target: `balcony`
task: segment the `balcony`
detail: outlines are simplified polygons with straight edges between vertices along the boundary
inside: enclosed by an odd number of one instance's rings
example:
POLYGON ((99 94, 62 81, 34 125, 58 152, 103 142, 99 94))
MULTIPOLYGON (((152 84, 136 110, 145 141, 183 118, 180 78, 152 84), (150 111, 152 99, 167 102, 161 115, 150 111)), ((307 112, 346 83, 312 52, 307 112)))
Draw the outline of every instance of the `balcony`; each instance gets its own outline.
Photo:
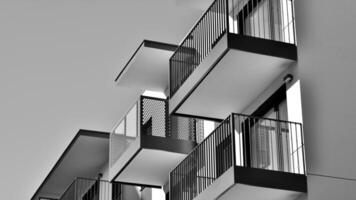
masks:
POLYGON ((118 86, 130 88, 131 91, 136 91, 139 95, 145 90, 164 92, 168 89, 168 79, 169 59, 172 55, 178 46, 171 44, 148 40, 143 40, 131 57, 122 69, 118 75, 115 80, 118 86))
POLYGON ((223 119, 232 111, 240 111, 255 98, 293 63, 297 60, 297 52, 295 32, 294 9, 293 0, 215 0, 187 35, 170 59, 170 101, 169 112, 174 113, 212 117, 223 119), (214 105, 223 105, 216 110, 214 105), (212 109, 204 109, 208 107, 212 109))
POLYGON ((298 123, 265 118, 254 117, 241 114, 232 114, 225 120, 202 142, 170 173, 170 200, 215 199, 252 199, 256 200, 277 199, 294 199, 307 191, 307 187, 305 171, 304 145, 302 129, 302 125, 298 123))
POLYGON ((78 132, 66 148, 46 177, 36 191, 30 200, 58 200, 72 182, 77 177, 91 177, 89 178, 97 177, 99 173, 104 173, 103 170, 107 167, 109 159, 109 133, 105 132, 81 129, 78 132))
POLYGON ((135 103, 114 129, 110 136, 110 171, 109 175, 111 181, 151 187, 155 188, 160 187, 168 183, 168 179, 167 174, 196 146, 197 142, 202 141, 204 133, 204 129, 201 124, 204 120, 188 117, 168 115, 168 101, 165 99, 154 98, 154 97, 141 96, 139 100, 135 103))
POLYGON ((59 199, 60 200, 122 200, 121 185, 122 184, 115 183, 111 183, 107 181, 91 179, 83 178, 76 178, 59 199))

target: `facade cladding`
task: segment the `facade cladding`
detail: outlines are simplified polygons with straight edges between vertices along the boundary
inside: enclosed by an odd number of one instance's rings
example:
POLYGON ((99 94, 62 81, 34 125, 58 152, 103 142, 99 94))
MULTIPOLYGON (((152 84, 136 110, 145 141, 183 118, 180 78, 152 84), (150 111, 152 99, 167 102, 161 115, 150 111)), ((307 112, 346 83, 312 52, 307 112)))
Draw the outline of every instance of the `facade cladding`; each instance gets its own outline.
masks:
MULTIPOLYGON (((143 66, 135 66, 130 62, 141 56, 136 52, 156 50, 170 52, 172 56, 167 61, 167 83, 161 87, 165 97, 157 97, 141 95, 110 133, 107 167, 93 172, 93 177, 102 172, 101 178, 77 178, 66 190, 62 190, 60 194, 42 195, 36 194, 33 199, 94 200, 159 199, 181 200, 214 199, 264 199, 305 200, 334 199, 356 199, 352 191, 356 186, 355 179, 349 178, 354 170, 355 159, 351 159, 355 152, 351 150, 348 133, 338 131, 332 124, 346 124, 345 120, 335 116, 333 112, 345 112, 351 114, 342 107, 336 111, 325 109, 334 107, 335 100, 339 100, 340 95, 331 95, 328 88, 335 89, 334 84, 344 84, 326 80, 325 76, 314 74, 318 72, 330 75, 345 74, 338 69, 323 68, 322 64, 329 66, 325 61, 325 56, 330 55, 331 49, 324 51, 325 55, 313 55, 312 51, 319 52, 320 46, 311 44, 308 40, 327 40, 331 38, 329 30, 319 37, 317 27, 309 25, 326 19, 316 15, 310 18, 323 2, 284 0, 214 0, 178 46, 151 41, 144 40, 116 79, 116 84, 120 85, 124 77, 133 74, 126 72, 134 67, 137 74, 143 66), (340 145, 339 152, 344 152, 345 156, 334 152, 331 144, 334 140, 340 145), (338 156, 335 163, 329 156, 338 156)), ((138 89, 151 90, 149 82, 138 89)), ((353 97, 343 103, 347 104, 353 97)))

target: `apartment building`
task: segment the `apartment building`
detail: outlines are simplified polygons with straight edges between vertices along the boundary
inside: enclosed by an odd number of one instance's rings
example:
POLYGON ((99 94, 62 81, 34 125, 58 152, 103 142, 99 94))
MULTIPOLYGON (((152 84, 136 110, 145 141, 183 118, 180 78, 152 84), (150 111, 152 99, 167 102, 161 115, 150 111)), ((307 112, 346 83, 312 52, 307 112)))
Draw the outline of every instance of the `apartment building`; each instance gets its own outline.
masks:
MULTIPOLYGON (((196 0, 188 1, 176 0, 182 6, 195 6, 205 11, 179 45, 147 40, 141 43, 115 80, 118 87, 127 87, 141 93, 118 121, 108 139, 109 146, 107 170, 104 174, 108 182, 160 193, 158 197, 140 195, 140 199, 169 199, 173 200, 222 199, 287 200, 356 199, 354 192, 356 172, 354 168, 356 162, 354 158, 356 137, 351 129, 356 113, 353 104, 356 92, 353 84, 352 58, 351 53, 355 43, 352 37, 354 30, 346 32, 339 23, 351 24, 354 14, 341 12, 344 5, 334 1, 270 0, 216 0, 212 1, 196 0)), ((57 196, 44 196, 49 199, 57 196)))

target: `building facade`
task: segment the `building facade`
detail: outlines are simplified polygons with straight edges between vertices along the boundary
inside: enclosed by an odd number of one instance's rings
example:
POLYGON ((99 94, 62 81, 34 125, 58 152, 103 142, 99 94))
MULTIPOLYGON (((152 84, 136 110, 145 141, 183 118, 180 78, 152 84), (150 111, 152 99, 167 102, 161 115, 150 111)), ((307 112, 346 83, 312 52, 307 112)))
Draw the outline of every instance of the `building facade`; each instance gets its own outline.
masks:
MULTIPOLYGON (((351 26, 354 12, 343 12, 348 6, 339 2, 328 0, 305 1, 301 0, 220 0, 209 1, 197 0, 189 1, 177 0, 181 6, 194 6, 205 10, 201 17, 178 45, 146 40, 141 43, 115 80, 118 87, 127 87, 141 94, 117 123, 108 137, 106 170, 95 169, 90 178, 102 172, 107 181, 109 198, 135 199, 121 194, 123 187, 138 199, 169 199, 173 200, 212 199, 279 199, 284 200, 355 199, 356 175, 354 154, 356 137, 351 128, 356 115, 354 103, 356 94, 352 68, 355 30, 351 26)), ((81 191, 79 199, 101 199, 100 190, 105 187, 92 180, 85 188, 96 195, 86 196, 81 191)), ((38 200, 39 194, 46 186, 46 182, 32 198, 38 200)), ((56 195, 40 196, 46 199, 61 199, 56 195)))

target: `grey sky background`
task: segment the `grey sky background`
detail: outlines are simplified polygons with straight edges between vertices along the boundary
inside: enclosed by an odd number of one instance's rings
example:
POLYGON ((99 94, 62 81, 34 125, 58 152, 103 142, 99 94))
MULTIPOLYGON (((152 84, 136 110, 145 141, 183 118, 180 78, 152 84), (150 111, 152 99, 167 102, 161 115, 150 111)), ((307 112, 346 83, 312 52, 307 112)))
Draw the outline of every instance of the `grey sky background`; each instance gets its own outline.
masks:
POLYGON ((120 70, 128 60, 143 39, 159 40, 164 42, 179 43, 203 11, 176 6, 174 0, 28 0, 0 0, 0 148, 0 199, 15 200, 29 199, 43 180, 76 133, 80 128, 110 131, 120 116, 134 100, 134 95, 131 91, 115 86, 114 79, 120 70))

